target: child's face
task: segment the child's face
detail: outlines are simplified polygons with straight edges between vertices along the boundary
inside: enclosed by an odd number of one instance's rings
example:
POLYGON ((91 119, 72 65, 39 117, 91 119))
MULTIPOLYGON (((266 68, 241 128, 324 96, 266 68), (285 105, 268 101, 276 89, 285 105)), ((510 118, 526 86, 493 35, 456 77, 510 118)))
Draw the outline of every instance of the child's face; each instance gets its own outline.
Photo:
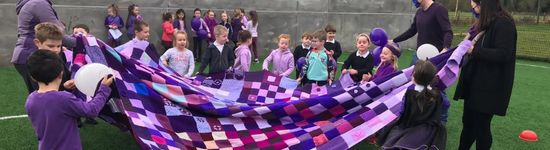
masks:
POLYGON ((221 17, 223 21, 227 21, 228 19, 228 17, 226 13, 222 13, 221 16, 221 17))
POLYGON ((325 41, 319 40, 318 38, 314 38, 310 41, 312 42, 312 46, 317 49, 322 49, 324 46, 325 41))
POLYGON ((288 49, 289 43, 289 39, 284 38, 280 38, 278 43, 279 49, 284 50, 288 49))
POLYGON ((62 44, 62 40, 56 40, 46 39, 45 41, 41 42, 37 39, 35 39, 34 42, 38 49, 44 49, 49 50, 56 53, 57 54, 59 54, 61 50, 62 44))
POLYGON ((185 49, 187 45, 187 39, 185 35, 183 34, 177 34, 176 37, 175 47, 177 47, 179 51, 180 50, 185 50, 185 49))
POLYGON ((140 14, 140 10, 139 7, 136 6, 133 11, 133 12, 135 15, 139 15, 140 14))
POLYGON ((136 32, 136 38, 139 40, 148 40, 148 39, 150 35, 149 30, 151 29, 147 26, 145 26, 141 29, 143 29, 142 31, 136 32))
POLYGON ((220 44, 222 44, 226 42, 228 38, 228 33, 226 32, 222 32, 222 34, 218 36, 216 36, 216 41, 220 44))
POLYGON ((336 33, 334 32, 327 32, 327 40, 330 40, 331 41, 335 39, 336 33))
POLYGON ((81 28, 74 28, 73 31, 73 35, 80 35, 87 36, 88 34, 85 29, 81 28))
POLYGON ((183 19, 185 17, 184 13, 181 13, 177 14, 178 19, 183 19))
POLYGON ((311 46, 311 39, 307 37, 303 37, 301 41, 303 45, 307 47, 311 46))
POLYGON ((392 58, 393 54, 390 49, 389 49, 385 47, 384 47, 380 56, 381 63, 382 62, 386 62, 391 61, 391 56, 392 58))
POLYGON ((208 18, 209 16, 212 20, 215 16, 215 13, 211 11, 208 13, 208 18))
POLYGON ((360 36, 356 42, 356 46, 358 50, 362 52, 367 51, 367 50, 370 45, 369 41, 368 41, 367 37, 361 36, 361 38, 360 36))
POLYGON ((115 14, 113 10, 113 8, 108 8, 107 11, 108 15, 111 16, 115 16, 115 14))
POLYGON ((481 12, 480 7, 478 4, 473 1, 471 1, 471 7, 473 8, 475 12, 479 14, 481 12))
POLYGON ((194 14, 195 17, 201 17, 201 11, 195 11, 194 14))

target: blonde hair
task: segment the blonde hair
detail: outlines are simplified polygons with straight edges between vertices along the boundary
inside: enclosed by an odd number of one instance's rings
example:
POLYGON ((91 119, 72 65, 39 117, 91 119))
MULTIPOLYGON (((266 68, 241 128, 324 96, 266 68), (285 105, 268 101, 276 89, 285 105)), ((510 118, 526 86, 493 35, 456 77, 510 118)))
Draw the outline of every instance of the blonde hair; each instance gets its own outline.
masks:
POLYGON ((46 22, 45 23, 41 23, 35 26, 34 30, 35 32, 35 38, 39 40, 41 42, 43 42, 49 39, 52 40, 56 40, 60 41, 63 40, 63 33, 61 29, 56 25, 52 23, 46 22))
POLYGON ((360 33, 360 34, 356 36, 356 41, 355 39, 356 43, 358 41, 360 37, 366 37, 369 44, 370 45, 371 44, 371 40, 369 34, 365 33, 360 33))
POLYGON ((288 34, 282 34, 278 36, 278 40, 282 39, 286 39, 290 41, 291 39, 290 35, 288 34))
POLYGON ((189 42, 187 34, 185 31, 181 31, 179 30, 175 32, 173 36, 174 37, 173 40, 174 38, 173 42, 173 46, 176 47, 177 37, 177 35, 184 35, 184 37, 186 40, 186 44, 185 48, 188 48, 189 44, 189 42))
POLYGON ((216 37, 221 36, 223 34, 228 34, 228 29, 224 26, 220 25, 216 25, 214 28, 214 32, 216 37))
MULTIPOLYGON (((392 52, 391 61, 393 65, 394 69, 398 69, 398 57, 397 55, 393 53, 394 52, 390 50, 391 54, 392 52)), ((392 47, 396 50, 400 52, 401 50, 397 44, 393 42, 389 42, 383 47, 382 51, 385 48, 387 48, 387 46, 391 46, 392 47)))

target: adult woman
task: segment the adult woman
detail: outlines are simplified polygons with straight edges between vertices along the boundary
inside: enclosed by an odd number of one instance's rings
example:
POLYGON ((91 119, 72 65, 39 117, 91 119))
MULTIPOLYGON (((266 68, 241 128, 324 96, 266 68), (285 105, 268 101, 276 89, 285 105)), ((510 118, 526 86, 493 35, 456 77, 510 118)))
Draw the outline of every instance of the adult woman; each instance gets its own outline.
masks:
POLYGON ((464 99, 463 126, 459 149, 469 149, 475 141, 477 150, 491 149, 492 139, 490 125, 494 115, 504 116, 508 107, 513 85, 514 78, 517 34, 515 24, 511 15, 503 8, 498 0, 472 0, 471 4, 474 14, 480 14, 478 19, 474 25, 476 30, 485 32, 476 44, 468 52, 467 56, 468 60, 464 63, 458 84, 454 99, 464 99))
MULTIPOLYGON (((35 83, 33 83, 29 75, 26 64, 27 60, 31 53, 38 50, 33 41, 35 37, 35 33, 34 28, 37 24, 44 22, 50 22, 55 24, 62 29, 66 28, 64 26, 58 18, 56 11, 52 8, 52 2, 49 0, 19 0, 16 6, 16 10, 18 17, 18 38, 13 54, 11 61, 14 65, 16 69, 23 78, 26 85, 29 93, 33 92, 37 87, 35 83)), ((69 38, 65 39, 63 44, 72 44, 67 40, 71 40, 69 38)))

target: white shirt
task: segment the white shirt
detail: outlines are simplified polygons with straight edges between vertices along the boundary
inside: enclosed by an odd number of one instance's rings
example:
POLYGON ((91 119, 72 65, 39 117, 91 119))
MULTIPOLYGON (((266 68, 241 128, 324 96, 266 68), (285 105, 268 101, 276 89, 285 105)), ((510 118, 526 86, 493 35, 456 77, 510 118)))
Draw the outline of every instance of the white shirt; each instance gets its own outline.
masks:
POLYGON ((248 21, 246 24, 245 28, 247 28, 244 30, 248 30, 250 32, 252 37, 258 37, 257 26, 258 28, 258 22, 255 27, 254 25, 253 27, 253 23, 252 21, 248 21))
POLYGON ((217 48, 220 53, 221 54, 223 50, 224 44, 220 44, 216 41, 213 43, 216 48, 217 48))
POLYGON ((335 43, 335 39, 331 40, 327 40, 326 42, 333 43, 335 43))
POLYGON ((302 48, 306 50, 308 50, 312 47, 311 46, 307 47, 303 44, 302 43, 302 48))
POLYGON ((365 54, 360 54, 360 51, 358 51, 356 52, 356 56, 360 57, 365 58, 369 55, 370 52, 367 50, 365 54))

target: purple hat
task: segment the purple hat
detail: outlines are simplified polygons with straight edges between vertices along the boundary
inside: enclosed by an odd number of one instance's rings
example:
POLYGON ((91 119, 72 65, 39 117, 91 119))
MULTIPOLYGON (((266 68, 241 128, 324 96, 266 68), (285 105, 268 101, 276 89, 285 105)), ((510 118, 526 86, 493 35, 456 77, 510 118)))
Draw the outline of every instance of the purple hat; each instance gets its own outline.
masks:
POLYGON ((398 57, 400 57, 401 56, 400 47, 397 43, 393 43, 389 42, 391 43, 387 43, 384 47, 389 49, 392 53, 398 57))

